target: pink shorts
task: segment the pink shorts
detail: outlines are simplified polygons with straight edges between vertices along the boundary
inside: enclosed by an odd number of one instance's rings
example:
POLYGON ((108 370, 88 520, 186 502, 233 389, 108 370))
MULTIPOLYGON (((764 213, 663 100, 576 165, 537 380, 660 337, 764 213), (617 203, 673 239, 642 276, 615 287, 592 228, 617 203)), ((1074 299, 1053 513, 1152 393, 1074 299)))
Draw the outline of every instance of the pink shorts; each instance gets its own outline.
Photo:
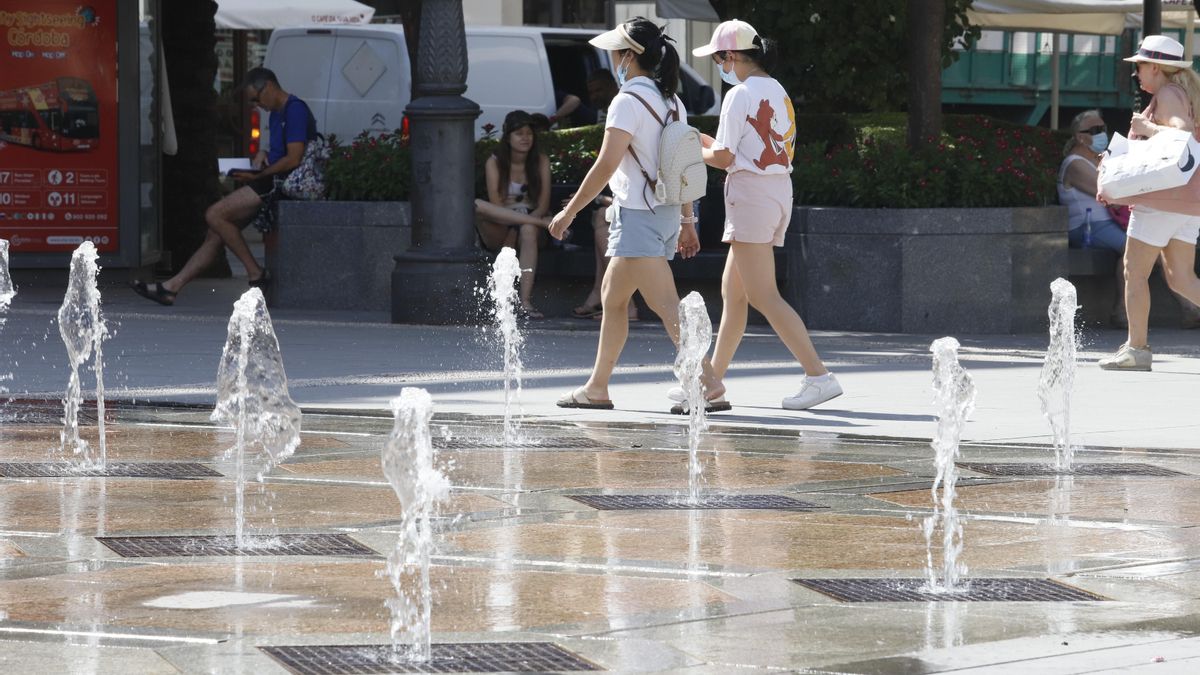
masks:
POLYGON ((769 243, 775 246, 782 246, 793 209, 791 176, 787 174, 759 174, 748 171, 738 171, 727 175, 725 186, 725 198, 726 218, 722 242, 737 241, 747 243, 769 243))

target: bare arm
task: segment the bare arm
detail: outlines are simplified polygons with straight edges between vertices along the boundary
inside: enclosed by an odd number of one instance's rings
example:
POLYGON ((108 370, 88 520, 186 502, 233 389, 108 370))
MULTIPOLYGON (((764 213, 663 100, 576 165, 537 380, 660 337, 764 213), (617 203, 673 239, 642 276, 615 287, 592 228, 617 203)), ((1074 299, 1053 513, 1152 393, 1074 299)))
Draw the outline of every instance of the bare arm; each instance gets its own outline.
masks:
POLYGON ((706 164, 720 170, 724 170, 731 166, 735 160, 735 155, 725 147, 714 151, 711 148, 716 139, 706 134, 701 134, 702 150, 702 156, 706 164))
POLYGON ((485 161, 485 181, 488 197, 488 201, 499 206, 504 206, 505 202, 504 194, 501 190, 499 184, 499 176, 498 161, 494 154, 485 161))
POLYGON ((564 99, 562 105, 554 112, 554 119, 559 120, 566 116, 571 115, 574 111, 578 109, 582 102, 580 98, 571 94, 567 94, 564 99))
POLYGON ((1075 188, 1089 195, 1097 195, 1097 186, 1098 170, 1086 161, 1074 160, 1067 168, 1064 178, 1064 185, 1069 188, 1075 188))
POLYGON ((547 155, 540 155, 539 166, 539 171, 542 188, 535 209, 529 214, 534 217, 541 217, 546 215, 549 211, 550 206, 551 180, 550 163, 547 155))
POLYGON ((613 127, 606 129, 601 149, 596 161, 585 177, 578 190, 565 207, 554 218, 550 227, 551 235, 559 238, 582 208, 595 199, 616 170, 624 154, 628 149, 633 137, 629 132, 613 127))
POLYGON ((1178 87, 1174 86, 1165 87, 1155 96, 1152 116, 1148 116, 1143 113, 1134 113, 1131 123, 1131 131, 1141 136, 1150 137, 1167 128, 1174 128, 1192 132, 1194 127, 1189 108, 1189 103, 1178 87))

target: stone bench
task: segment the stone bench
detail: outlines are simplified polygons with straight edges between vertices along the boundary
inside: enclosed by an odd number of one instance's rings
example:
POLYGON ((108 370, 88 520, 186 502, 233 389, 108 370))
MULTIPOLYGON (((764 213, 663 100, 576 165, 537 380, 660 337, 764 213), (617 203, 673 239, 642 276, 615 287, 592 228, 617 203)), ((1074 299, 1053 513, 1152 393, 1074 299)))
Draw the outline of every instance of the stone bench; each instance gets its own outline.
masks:
POLYGON ((349 202, 281 200, 278 204, 278 230, 272 233, 267 252, 267 266, 273 277, 270 299, 272 307, 306 309, 345 309, 369 311, 391 311, 391 275, 395 265, 393 256, 409 247, 411 240, 411 213, 407 202, 349 202))
POLYGON ((865 209, 797 207, 787 239, 788 266, 785 296, 813 329, 906 333, 951 334, 1040 332, 1046 329, 1050 282, 1068 274, 1065 207, 1033 208, 939 209, 865 209))

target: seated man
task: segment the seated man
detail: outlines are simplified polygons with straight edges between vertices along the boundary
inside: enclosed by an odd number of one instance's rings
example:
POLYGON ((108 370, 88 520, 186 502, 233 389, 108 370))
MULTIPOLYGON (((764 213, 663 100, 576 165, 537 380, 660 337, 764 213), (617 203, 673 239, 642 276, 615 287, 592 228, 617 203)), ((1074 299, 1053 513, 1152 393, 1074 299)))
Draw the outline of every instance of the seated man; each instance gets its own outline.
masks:
POLYGON ((316 122, 306 103, 282 89, 274 73, 267 68, 254 68, 247 73, 242 87, 250 103, 269 111, 270 142, 268 151, 260 151, 252 162, 253 170, 235 170, 230 177, 243 185, 208 208, 205 217, 209 229, 203 243, 176 275, 160 283, 131 282, 131 286, 139 295, 164 305, 172 305, 181 289, 212 264, 226 245, 238 257, 247 271, 250 286, 266 289, 271 279, 268 271, 257 263, 241 232, 253 219, 268 197, 276 190, 276 185, 301 163, 307 143, 317 138, 316 122))

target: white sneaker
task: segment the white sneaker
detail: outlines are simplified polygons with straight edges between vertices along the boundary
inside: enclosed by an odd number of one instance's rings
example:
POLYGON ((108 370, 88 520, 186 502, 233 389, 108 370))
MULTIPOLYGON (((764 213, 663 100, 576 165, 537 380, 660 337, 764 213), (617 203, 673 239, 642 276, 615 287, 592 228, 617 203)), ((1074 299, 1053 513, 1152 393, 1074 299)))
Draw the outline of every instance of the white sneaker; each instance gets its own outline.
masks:
POLYGON ((794 396, 783 398, 782 407, 789 410, 801 410, 808 409, 837 397, 844 393, 834 374, 830 373, 826 376, 819 378, 805 377, 800 390, 794 396))
POLYGON ((667 393, 667 398, 672 401, 678 403, 684 403, 687 399, 682 387, 676 386, 669 389, 667 393))

